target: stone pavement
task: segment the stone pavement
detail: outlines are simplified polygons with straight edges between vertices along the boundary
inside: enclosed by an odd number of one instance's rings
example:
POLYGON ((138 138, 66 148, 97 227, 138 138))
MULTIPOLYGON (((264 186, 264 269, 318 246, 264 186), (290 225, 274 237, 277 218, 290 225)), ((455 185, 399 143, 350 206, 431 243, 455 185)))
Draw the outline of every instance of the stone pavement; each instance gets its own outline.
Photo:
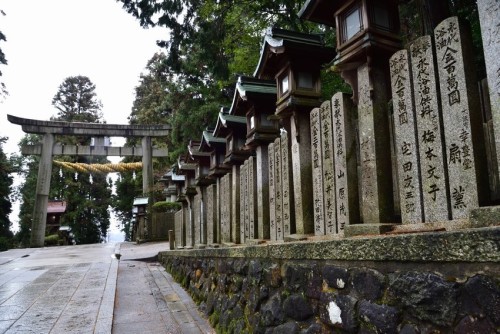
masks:
POLYGON ((112 333, 121 334, 150 333, 158 334, 165 333, 183 333, 187 334, 208 333, 214 333, 207 320, 202 317, 193 301, 180 285, 174 282, 172 278, 156 260, 156 256, 159 251, 167 251, 168 243, 156 243, 137 245, 130 243, 121 243, 121 258, 118 270, 118 276, 112 333))
POLYGON ((116 244, 115 243, 14 250, 0 253, 0 333, 175 333, 213 333, 207 321, 198 314, 195 306, 188 296, 152 258, 160 251, 169 248, 167 243, 137 245, 130 243, 116 244), (136 326, 141 318, 155 320, 156 327, 146 328, 149 324, 133 327, 129 320, 131 318, 136 326), (121 261, 116 260, 114 253, 119 250, 121 245, 123 254, 121 261), (150 258, 147 262, 132 260, 150 258), (163 321, 164 327, 157 320, 163 321))

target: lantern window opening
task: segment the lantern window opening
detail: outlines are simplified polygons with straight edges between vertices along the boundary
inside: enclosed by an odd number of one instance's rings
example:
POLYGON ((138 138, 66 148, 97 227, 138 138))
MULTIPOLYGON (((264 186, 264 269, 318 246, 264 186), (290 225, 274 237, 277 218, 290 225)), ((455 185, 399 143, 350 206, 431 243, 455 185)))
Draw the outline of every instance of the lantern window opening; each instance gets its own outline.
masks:
POLYGON ((310 72, 302 71, 298 71, 297 74, 297 88, 302 89, 306 89, 310 90, 314 89, 315 84, 313 74, 310 72))
POLYGON ((391 19, 391 16, 388 9, 383 4, 379 2, 375 2, 369 9, 370 22, 372 23, 374 27, 380 30, 389 31, 389 32, 394 30, 393 23, 391 19))
POLYGON ((362 7, 360 2, 355 2, 350 8, 341 15, 341 22, 342 28, 341 30, 342 34, 341 38, 342 44, 347 42, 355 36, 360 32, 364 30, 363 19, 362 7))

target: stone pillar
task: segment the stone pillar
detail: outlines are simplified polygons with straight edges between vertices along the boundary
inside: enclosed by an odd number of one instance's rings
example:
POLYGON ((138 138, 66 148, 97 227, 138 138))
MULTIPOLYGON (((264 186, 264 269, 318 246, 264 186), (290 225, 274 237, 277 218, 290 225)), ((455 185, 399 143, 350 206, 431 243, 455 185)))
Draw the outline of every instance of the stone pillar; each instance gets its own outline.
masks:
POLYGON ((257 239, 270 239, 269 221, 270 205, 269 192, 270 182, 269 178, 268 157, 268 146, 263 145, 256 147, 256 157, 255 161, 256 165, 256 194, 257 216, 257 239))
MULTIPOLYGON (((335 154, 333 138, 333 123, 331 104, 330 100, 322 103, 320 109, 321 137, 322 146, 323 194, 325 227, 325 233, 329 235, 340 233, 337 225, 336 208, 335 174, 335 154)), ((344 136, 340 132, 339 135, 344 136)))
MULTIPOLYGON (((390 67, 392 91, 392 97, 394 109, 394 134, 396 145, 396 157, 398 165, 398 175, 399 193, 401 212, 401 219, 403 224, 416 223, 423 223, 423 212, 421 188, 420 168, 417 137, 416 123, 413 98, 412 79, 409 61, 409 53, 405 48, 395 53, 390 59, 390 67)), ((434 181, 432 175, 430 182, 434 181)))
POLYGON ((239 212, 241 228, 240 229, 240 242, 245 243, 249 237, 250 232, 249 228, 248 213, 247 184, 248 186, 247 163, 247 159, 240 167, 240 194, 239 198, 240 204, 240 212, 239 212))
POLYGON ((152 148, 151 137, 146 136, 142 138, 142 150, 143 156, 142 154, 143 174, 143 193, 148 194, 151 190, 153 186, 153 177, 152 154, 152 148))
POLYGON ((275 155, 275 146, 274 142, 268 145, 268 161, 269 183, 269 214, 270 236, 270 241, 277 241, 276 224, 276 188, 275 178, 276 168, 274 163, 275 155))
MULTIPOLYGON (((494 148, 490 158, 493 165, 494 180, 498 180, 500 175, 500 83, 500 26, 499 22, 500 10, 500 2, 497 0, 478 0, 477 3, 481 28, 487 77, 490 104, 492 120, 493 134, 493 144, 494 148)), ((493 189, 497 192, 496 197, 500 189, 493 189)))
POLYGON ((436 27, 435 34, 437 65, 439 76, 446 151, 447 156, 452 219, 463 219, 468 218, 470 210, 488 203, 489 193, 486 155, 485 151, 483 130, 475 69, 473 63, 472 46, 470 37, 460 25, 457 17, 452 17, 445 20, 436 27))
POLYGON ((174 223, 175 243, 175 248, 181 248, 181 234, 182 216, 183 212, 182 208, 175 213, 174 223))
POLYGON ((228 173, 221 178, 220 204, 221 211, 221 215, 220 219, 221 223, 221 243, 227 244, 232 242, 231 238, 232 232, 231 230, 232 226, 231 221, 232 216, 231 211, 231 203, 232 193, 231 188, 232 173, 228 173))
POLYGON ((294 219, 294 213, 292 201, 293 195, 293 182, 291 179, 292 172, 291 171, 291 164, 290 153, 289 136, 287 131, 282 131, 281 136, 281 171, 282 193, 282 210, 283 232, 283 236, 286 237, 293 233, 294 229, 293 223, 294 219))
POLYGON ((211 185, 207 187, 207 191, 206 196, 204 201, 204 205, 206 213, 206 227, 207 225, 206 241, 207 245, 211 245, 216 243, 215 239, 216 233, 215 227, 216 225, 216 214, 215 216, 216 209, 215 204, 216 206, 215 195, 216 197, 215 191, 216 185, 211 185))
POLYGON ((240 201, 239 203, 240 191, 239 184, 240 168, 237 164, 232 166, 231 181, 230 179, 231 185, 231 199, 230 203, 231 207, 231 211, 232 213, 230 222, 231 226, 231 241, 235 243, 240 243, 240 227, 241 229, 240 222, 240 201))
POLYGON ((250 231, 249 236, 250 239, 253 240, 258 238, 256 222, 256 208, 255 204, 256 194, 255 166, 255 158, 251 155, 248 160, 247 169, 248 185, 247 183, 248 191, 247 189, 248 199, 248 215, 250 231))
POLYGON ((351 100, 350 96, 339 92, 332 97, 333 131, 335 159, 335 187, 337 218, 337 229, 339 234, 344 234, 345 228, 350 225, 359 224, 360 219, 358 182, 355 123, 356 117, 356 112, 351 100))
POLYGON ((215 214, 214 223, 215 224, 214 229, 214 244, 218 244, 222 242, 222 206, 221 202, 222 186, 222 180, 221 176, 216 178, 214 205, 215 214))
POLYGON ((276 240, 280 241, 284 240, 283 227, 282 208, 283 204, 282 191, 282 172, 281 167, 282 163, 281 154, 281 138, 279 137, 275 139, 274 146, 274 184, 275 194, 274 198, 275 204, 275 214, 276 236, 276 240))
MULTIPOLYGON (((411 65, 415 104, 415 113, 417 129, 417 140, 419 148, 419 154, 422 182, 422 197, 424 210, 424 222, 430 222, 446 221, 450 219, 449 206, 448 178, 445 159, 443 136, 443 124, 436 79, 435 58, 433 52, 432 37, 424 36, 417 39, 410 45, 411 65)), ((395 105, 395 123, 401 123, 406 124, 409 114, 405 112, 399 112, 395 105)))
POLYGON ((294 205, 295 226, 291 227, 293 233, 299 235, 310 234, 314 233, 313 210, 312 172, 311 165, 311 148, 310 125, 309 113, 294 112, 290 119, 290 126, 291 130, 290 134, 292 163, 292 170, 294 205))
POLYGON ((325 235, 324 211, 323 188, 324 181, 323 180, 323 168, 322 153, 323 153, 321 128, 320 117, 320 112, 319 108, 314 108, 310 114, 311 137, 312 171, 312 175, 313 201, 314 235, 325 235))
POLYGON ((42 149, 39 166, 36 190, 36 194, 34 206, 33 217, 31 232, 30 247, 43 247, 44 243, 46 224, 48 199, 49 195, 52 171, 52 157, 54 142, 54 134, 46 133, 43 138, 42 149))
POLYGON ((194 227, 194 214, 193 210, 194 204, 194 200, 193 196, 190 196, 187 202, 187 210, 185 236, 185 248, 189 249, 194 247, 195 234, 194 227))
POLYGON ((358 119, 360 154, 360 187, 362 225, 351 225, 346 228, 346 235, 367 234, 376 234, 392 228, 387 225, 393 218, 393 201, 392 174, 388 112, 388 89, 390 82, 385 72, 384 64, 374 63, 370 65, 364 64, 357 69, 358 94, 358 119))

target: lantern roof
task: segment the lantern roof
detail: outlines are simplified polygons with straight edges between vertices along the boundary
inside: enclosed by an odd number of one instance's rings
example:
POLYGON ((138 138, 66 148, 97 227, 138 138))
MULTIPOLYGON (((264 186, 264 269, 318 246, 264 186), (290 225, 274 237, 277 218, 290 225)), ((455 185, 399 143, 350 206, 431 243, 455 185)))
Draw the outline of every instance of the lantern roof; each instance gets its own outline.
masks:
POLYGON ((238 128, 245 127, 246 129, 246 117, 241 116, 229 115, 229 108, 221 108, 215 129, 213 135, 217 137, 227 136, 234 128, 238 128))
POLYGON ((253 76, 262 79, 274 79, 275 75, 281 70, 281 63, 285 57, 292 61, 300 61, 311 66, 319 68, 322 64, 329 62, 335 57, 335 49, 325 46, 324 35, 320 34, 307 34, 273 27, 268 29, 265 34, 261 50, 260 58, 256 69, 253 76))
POLYGON ((307 0, 304 4, 300 10, 298 15, 300 19, 302 19, 317 23, 322 24, 329 26, 335 26, 335 20, 334 13, 344 5, 351 1, 341 0, 307 0))
POLYGON ((247 111, 246 102, 258 102, 258 100, 263 100, 267 101, 271 100, 272 105, 276 102, 276 84, 274 80, 266 80, 245 76, 240 76, 238 79, 232 104, 228 114, 237 116, 244 115, 247 111))

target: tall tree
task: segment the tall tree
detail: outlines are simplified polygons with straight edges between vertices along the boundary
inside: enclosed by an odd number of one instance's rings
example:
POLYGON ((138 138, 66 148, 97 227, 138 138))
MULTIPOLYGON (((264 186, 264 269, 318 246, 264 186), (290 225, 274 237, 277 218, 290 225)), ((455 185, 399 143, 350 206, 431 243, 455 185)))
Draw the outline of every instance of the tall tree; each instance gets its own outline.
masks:
MULTIPOLYGON (((29 247, 30 239, 30 231, 32 223, 34 206, 34 200, 35 196, 39 162, 39 157, 33 155, 29 156, 16 156, 17 163, 16 163, 18 175, 24 180, 18 188, 16 192, 17 199, 20 201, 19 224, 19 230, 16 234, 16 241, 23 247, 29 247)), ((18 146, 38 144, 40 141, 40 135, 26 134, 19 143, 18 146)))
MULTIPOLYGON (((0 99, 6 95, 7 95, 7 92, 6 87, 4 83, 0 81, 0 99)), ((0 47, 0 65, 7 65, 7 60, 5 54, 0 47)), ((6 36, 0 30, 0 41, 6 41, 6 36)), ((6 15, 4 11, 0 9, 0 14, 1 16, 5 16, 6 15)), ((0 76, 2 76, 2 72, 0 70, 0 76)))
MULTIPOLYGON (((108 208, 111 203, 111 194, 110 183, 103 174, 78 174, 62 170, 53 170, 50 197, 67 200, 67 212, 62 218, 62 223, 71 226, 76 239, 78 243, 94 243, 99 242, 106 237, 110 222, 108 208)), ((57 116, 51 119, 60 121, 77 122, 102 123, 101 103, 98 99, 95 91, 96 87, 87 76, 67 77, 59 88, 52 101, 53 106, 58 110, 57 116)), ((101 163, 108 161, 102 157, 65 157, 57 158, 72 162, 93 163, 101 163)), ((90 144, 90 137, 63 137, 58 138, 59 142, 85 145, 90 144)))
POLYGON ((13 181, 11 174, 13 171, 12 163, 8 160, 6 155, 3 150, 3 145, 7 139, 6 137, 0 137, 0 251, 6 249, 11 242, 13 235, 14 234, 10 231, 11 223, 8 217, 12 210, 11 199, 11 188, 13 181))

